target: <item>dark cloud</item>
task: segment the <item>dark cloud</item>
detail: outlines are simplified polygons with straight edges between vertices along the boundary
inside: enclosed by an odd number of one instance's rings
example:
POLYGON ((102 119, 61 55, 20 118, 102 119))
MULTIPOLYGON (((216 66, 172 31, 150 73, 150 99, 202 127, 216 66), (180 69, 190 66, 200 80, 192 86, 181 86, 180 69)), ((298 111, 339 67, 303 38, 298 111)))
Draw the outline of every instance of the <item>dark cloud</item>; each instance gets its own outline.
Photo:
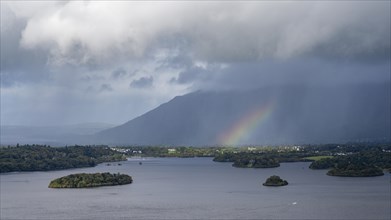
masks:
POLYGON ((119 69, 114 70, 111 75, 111 77, 115 79, 119 79, 123 78, 127 75, 127 71, 126 70, 122 68, 117 68, 119 69))
POLYGON ((333 57, 372 57, 373 51, 383 47, 386 52, 390 50, 390 14, 390 2, 357 2, 353 1, 335 2, 320 1, 314 2, 292 2, 281 4, 265 2, 230 2, 224 5, 214 2, 179 2, 168 7, 165 1, 147 5, 151 9, 141 13, 131 13, 143 9, 143 4, 136 5, 132 2, 107 3, 107 7, 95 7, 95 1, 84 4, 77 2, 69 2, 60 6, 51 13, 30 18, 23 32, 21 43, 23 47, 32 49, 47 48, 56 62, 83 64, 100 63, 108 64, 110 59, 116 61, 120 57, 144 57, 155 48, 165 48, 176 49, 184 47, 195 59, 211 62, 232 62, 265 59, 284 59, 301 56, 308 56, 320 53, 332 54, 333 57), (80 16, 80 9, 85 14, 106 13, 105 19, 101 20, 95 16, 80 16), (109 8, 117 13, 107 13, 109 8), (95 29, 85 28, 94 25, 95 29), (324 52, 318 50, 323 47, 324 52))
POLYGON ((148 76, 150 77, 142 77, 136 80, 134 80, 130 83, 130 87, 137 88, 147 88, 152 87, 153 83, 153 81, 154 81, 152 76, 148 76))
POLYGON ((178 77, 171 78, 170 83, 186 84, 193 83, 197 83, 197 82, 202 84, 205 81, 212 80, 214 76, 224 71, 223 69, 222 71, 221 65, 215 64, 201 64, 198 66, 195 64, 193 64, 188 66, 184 64, 184 70, 180 72, 179 71, 178 77))
POLYGON ((1 71, 0 69, 1 79, 1 87, 8 87, 16 85, 20 83, 32 83, 47 79, 49 77, 50 71, 46 68, 47 58, 48 56, 46 52, 40 49, 34 50, 26 50, 20 47, 19 42, 21 38, 22 32, 26 26, 27 22, 25 18, 17 18, 15 14, 8 8, 2 6, 1 10, 2 16, 1 23, 2 29, 0 33, 0 53, 1 71))
POLYGON ((201 78, 201 75, 205 74, 206 70, 204 68, 196 67, 192 67, 188 69, 187 69, 184 71, 180 72, 178 77, 175 81, 182 84, 184 83, 188 83, 192 82, 201 78))
POLYGON ((113 91, 113 89, 110 84, 102 84, 100 87, 99 91, 102 92, 109 92, 113 91))
POLYGON ((223 67, 216 65, 204 69, 199 67, 192 67, 180 73, 178 77, 171 79, 170 83, 191 84, 193 90, 209 90, 252 89, 262 87, 297 85, 300 86, 322 86, 339 85, 343 84, 348 85, 354 84, 388 82, 390 81, 390 64, 385 62, 374 64, 360 63, 348 61, 335 61, 306 58, 301 59, 278 61, 274 60, 254 62, 248 62, 232 63, 223 67))
POLYGON ((234 2, 174 2, 135 3, 131 1, 106 2, 96 1, 24 2, 1 1, 1 82, 2 94, 1 117, 10 123, 27 121, 47 115, 48 121, 63 120, 75 121, 84 120, 99 121, 103 113, 106 121, 116 123, 142 113, 176 96, 200 89, 213 90, 249 89, 268 86, 303 85, 317 86, 339 84, 359 84, 369 82, 390 82, 390 1, 297 1, 278 3, 264 1, 234 2), (23 106, 35 106, 39 104, 42 108, 34 112, 22 111, 23 106), (69 112, 67 118, 52 114, 60 109, 69 112), (140 103, 136 112, 129 100, 140 103), (89 106, 96 108, 96 114, 90 113, 89 106), (81 106, 73 111, 70 106, 81 106), (129 93, 129 87, 138 88, 129 93), (32 94, 42 100, 32 99, 32 94), (114 106, 109 109, 105 106, 114 106), (116 109, 114 114, 109 114, 116 109))
MULTIPOLYGON (((334 62, 339 62, 343 61, 372 64, 370 63, 388 62, 391 58, 391 52, 390 41, 384 40, 390 37, 390 29, 384 28, 384 30, 378 32, 379 36, 374 36, 371 32, 374 30, 366 30, 352 30, 345 30, 338 34, 331 40, 317 45, 310 51, 306 52, 306 57, 315 57, 315 58, 328 60, 334 62)), ((378 21, 390 26, 391 25, 389 21, 378 21)))

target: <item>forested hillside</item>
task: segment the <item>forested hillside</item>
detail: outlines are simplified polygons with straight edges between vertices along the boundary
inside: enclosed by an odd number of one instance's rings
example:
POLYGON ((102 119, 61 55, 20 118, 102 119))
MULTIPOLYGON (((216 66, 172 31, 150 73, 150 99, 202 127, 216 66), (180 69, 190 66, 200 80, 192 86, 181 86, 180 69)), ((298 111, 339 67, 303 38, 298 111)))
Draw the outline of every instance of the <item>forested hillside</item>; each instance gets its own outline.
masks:
POLYGON ((27 171, 39 171, 56 170, 85 167, 92 167, 100 163, 110 161, 117 161, 126 160, 125 156, 105 146, 71 146, 55 148, 44 145, 24 145, 20 146, 18 145, 15 147, 8 147, 0 148, 0 172, 27 171))

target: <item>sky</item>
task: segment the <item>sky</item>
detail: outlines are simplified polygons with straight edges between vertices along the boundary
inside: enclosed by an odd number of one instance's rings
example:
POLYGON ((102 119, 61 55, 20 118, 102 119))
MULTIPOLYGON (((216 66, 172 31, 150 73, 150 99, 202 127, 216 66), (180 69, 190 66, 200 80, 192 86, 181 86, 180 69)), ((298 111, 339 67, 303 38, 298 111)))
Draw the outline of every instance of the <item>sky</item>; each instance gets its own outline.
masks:
POLYGON ((249 89, 269 86, 302 85, 322 86, 362 84, 376 82, 390 82, 390 1, 228 1, 183 2, 175 1, 1 1, 1 125, 55 125, 97 122, 121 124, 154 108, 176 96, 200 90, 232 90, 249 89))

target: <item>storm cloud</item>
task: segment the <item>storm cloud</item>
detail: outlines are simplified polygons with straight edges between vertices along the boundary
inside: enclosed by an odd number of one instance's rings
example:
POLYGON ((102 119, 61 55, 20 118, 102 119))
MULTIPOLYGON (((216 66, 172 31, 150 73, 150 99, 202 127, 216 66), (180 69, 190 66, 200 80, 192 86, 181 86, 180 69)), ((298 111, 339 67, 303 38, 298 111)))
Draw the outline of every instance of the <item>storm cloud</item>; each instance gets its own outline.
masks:
POLYGON ((153 77, 149 76, 151 77, 141 77, 140 79, 134 80, 130 83, 130 87, 141 88, 147 88, 152 86, 153 82, 153 77))
POLYGON ((137 57, 143 56, 147 51, 159 46, 159 40, 165 38, 177 38, 186 42, 191 54, 200 60, 232 61, 271 58, 288 58, 304 55, 354 57, 388 56, 390 49, 390 33, 388 29, 390 23, 389 14, 389 2, 295 2, 281 3, 259 2, 198 3, 192 2, 159 2, 155 3, 129 2, 115 2, 94 1, 86 2, 73 1, 41 15, 31 17, 22 33, 21 46, 25 48, 47 48, 53 57, 52 62, 57 63, 69 62, 78 64, 104 60, 124 54, 137 57))
POLYGON ((244 89, 275 85, 298 84, 325 85, 390 81, 390 1, 346 1, 238 2, 187 2, 79 1, 1 1, 1 124, 25 124, 76 123, 82 121, 99 121, 119 124, 141 114, 176 96, 197 90, 234 89, 244 89), (68 117, 61 117, 58 112, 62 112, 68 117), (94 108, 93 115, 87 108, 94 108), (22 106, 31 106, 29 111, 22 106), (33 95, 41 98, 32 99, 33 95))

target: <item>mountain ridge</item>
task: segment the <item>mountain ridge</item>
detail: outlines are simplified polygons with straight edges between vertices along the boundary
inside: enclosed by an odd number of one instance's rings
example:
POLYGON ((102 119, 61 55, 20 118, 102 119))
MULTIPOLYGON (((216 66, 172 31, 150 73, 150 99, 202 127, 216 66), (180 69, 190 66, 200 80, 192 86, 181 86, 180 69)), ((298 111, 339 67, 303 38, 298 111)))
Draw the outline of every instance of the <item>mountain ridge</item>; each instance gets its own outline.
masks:
POLYGON ((109 144, 164 145, 192 145, 196 146, 225 144, 218 140, 229 129, 233 130, 235 125, 239 123, 253 109, 273 103, 273 108, 270 115, 251 130, 247 130, 231 145, 249 145, 300 143, 318 143, 361 140, 383 139, 390 140, 390 85, 386 83, 347 86, 331 86, 317 87, 303 86, 273 87, 236 91, 199 91, 176 97, 152 110, 121 125, 101 131, 93 136, 94 142, 109 144))

